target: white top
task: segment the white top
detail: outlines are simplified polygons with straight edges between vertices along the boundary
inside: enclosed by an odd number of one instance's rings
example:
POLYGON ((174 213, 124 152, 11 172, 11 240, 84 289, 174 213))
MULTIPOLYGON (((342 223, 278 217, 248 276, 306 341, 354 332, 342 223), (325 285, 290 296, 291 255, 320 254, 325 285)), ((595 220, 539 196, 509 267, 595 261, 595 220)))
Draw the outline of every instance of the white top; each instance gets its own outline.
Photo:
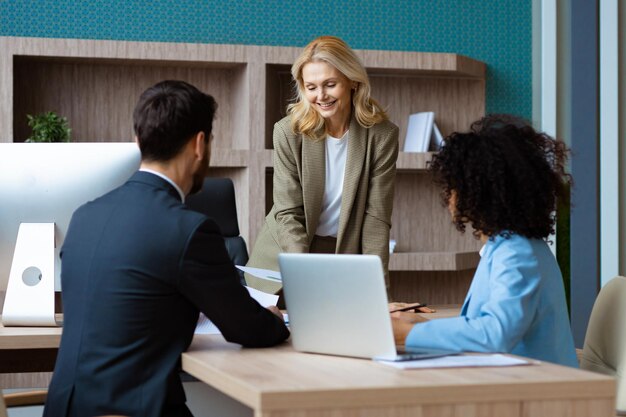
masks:
POLYGON ((337 237, 343 187, 347 155, 348 139, 349 135, 347 130, 342 138, 336 138, 328 135, 325 142, 326 150, 325 189, 321 212, 316 235, 337 237))
POLYGON ((185 201, 185 195, 180 187, 171 179, 165 175, 157 171, 145 168, 142 168, 138 170, 140 171, 147 172, 155 175, 160 177, 172 185, 180 195, 181 201, 183 204, 185 201))

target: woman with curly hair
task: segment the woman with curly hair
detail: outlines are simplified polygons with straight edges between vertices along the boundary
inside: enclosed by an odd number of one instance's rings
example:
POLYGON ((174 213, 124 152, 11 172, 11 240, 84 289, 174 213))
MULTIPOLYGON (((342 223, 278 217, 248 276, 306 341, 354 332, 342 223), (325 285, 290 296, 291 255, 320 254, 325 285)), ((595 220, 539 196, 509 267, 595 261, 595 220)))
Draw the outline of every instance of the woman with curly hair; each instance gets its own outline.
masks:
MULTIPOLYGON (((287 107, 287 116, 275 124, 273 133, 274 155, 273 206, 266 218, 253 249, 248 266, 278 270, 277 256, 279 252, 312 253, 343 253, 374 254, 380 256, 387 276, 389 253, 389 239, 398 147, 398 127, 389 121, 385 111, 370 95, 370 82, 365 69, 352 49, 341 39, 331 36, 322 36, 308 44, 292 66, 291 72, 296 86, 294 102, 287 107)), ((276 292, 281 288, 280 284, 246 275, 248 285, 267 292, 276 292)))
POLYGON ((512 116, 493 115, 475 122, 468 133, 454 133, 448 137, 439 153, 433 157, 430 170, 441 189, 441 197, 451 214, 453 222, 461 233, 469 223, 473 229, 473 234, 482 241, 481 258, 459 317, 431 321, 408 313, 392 313, 396 341, 412 348, 434 348, 458 351, 491 352, 505 352, 575 367, 577 362, 569 321, 561 272, 546 242, 550 234, 554 232, 556 200, 564 196, 572 179, 565 171, 567 149, 563 143, 535 130, 527 123, 512 116))

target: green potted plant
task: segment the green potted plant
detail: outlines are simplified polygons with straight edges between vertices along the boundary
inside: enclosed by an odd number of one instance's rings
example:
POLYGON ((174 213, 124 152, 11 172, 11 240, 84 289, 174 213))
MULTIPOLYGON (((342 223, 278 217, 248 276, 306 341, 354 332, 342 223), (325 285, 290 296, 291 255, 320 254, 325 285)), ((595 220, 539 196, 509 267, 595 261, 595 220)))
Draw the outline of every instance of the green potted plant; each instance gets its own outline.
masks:
POLYGON ((69 142, 71 130, 68 125, 67 119, 56 114, 55 112, 50 111, 48 112, 39 114, 34 116, 29 114, 27 116, 28 124, 32 129, 32 134, 25 142, 69 142))

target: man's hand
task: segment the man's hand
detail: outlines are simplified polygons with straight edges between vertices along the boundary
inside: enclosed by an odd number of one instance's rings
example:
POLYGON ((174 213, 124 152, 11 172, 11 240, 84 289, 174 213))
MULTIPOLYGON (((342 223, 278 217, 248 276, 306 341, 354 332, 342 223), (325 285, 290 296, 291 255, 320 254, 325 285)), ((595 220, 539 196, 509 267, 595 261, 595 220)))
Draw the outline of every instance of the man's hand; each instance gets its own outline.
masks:
POLYGON ((268 306, 267 309, 275 315, 282 320, 284 320, 284 318, 282 312, 275 306, 268 306))
POLYGON ((415 313, 399 312, 395 312, 390 314, 391 315, 394 338, 396 345, 404 345, 407 336, 412 329, 416 323, 425 322, 429 320, 415 313))

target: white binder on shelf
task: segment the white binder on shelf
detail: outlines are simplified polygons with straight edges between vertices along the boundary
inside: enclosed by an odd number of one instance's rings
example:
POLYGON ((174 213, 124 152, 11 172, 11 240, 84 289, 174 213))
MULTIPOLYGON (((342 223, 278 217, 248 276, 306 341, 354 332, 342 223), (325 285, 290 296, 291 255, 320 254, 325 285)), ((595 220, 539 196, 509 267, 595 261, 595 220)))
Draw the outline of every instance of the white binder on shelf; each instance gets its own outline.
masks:
POLYGON ((404 144, 403 152, 426 152, 430 149, 434 150, 438 150, 444 140, 435 122, 435 112, 419 112, 410 115, 408 121, 406 138, 404 144))
POLYGON ((433 151, 438 151, 441 147, 443 144, 443 137, 436 123, 434 121, 433 123, 433 131, 431 136, 430 145, 430 150, 433 151))

